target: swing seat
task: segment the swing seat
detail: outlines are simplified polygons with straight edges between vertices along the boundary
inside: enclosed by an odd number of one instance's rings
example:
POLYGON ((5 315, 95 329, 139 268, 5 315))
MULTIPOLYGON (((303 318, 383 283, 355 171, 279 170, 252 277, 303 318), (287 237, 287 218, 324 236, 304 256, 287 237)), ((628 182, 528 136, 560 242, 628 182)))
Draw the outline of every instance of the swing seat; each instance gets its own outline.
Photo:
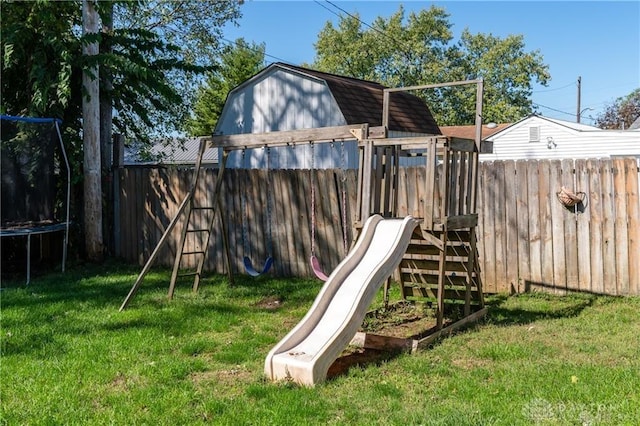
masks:
POLYGON ((319 260, 318 261, 317 257, 312 255, 310 258, 310 262, 312 267, 312 269, 317 278, 318 278, 323 281, 326 281, 329 277, 322 271, 319 260))
POLYGON ((256 277, 268 272, 271 267, 273 263, 273 259, 270 255, 265 261, 262 271, 258 271, 253 267, 250 259, 246 255, 243 260, 246 272, 251 276, 256 277))

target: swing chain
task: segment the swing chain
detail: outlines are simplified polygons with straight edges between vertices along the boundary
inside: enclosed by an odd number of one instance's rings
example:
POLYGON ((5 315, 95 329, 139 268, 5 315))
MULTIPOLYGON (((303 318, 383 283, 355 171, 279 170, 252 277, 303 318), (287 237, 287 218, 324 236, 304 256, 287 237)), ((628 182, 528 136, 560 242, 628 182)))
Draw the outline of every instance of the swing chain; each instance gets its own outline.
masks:
POLYGON ((272 257, 272 204, 271 189, 272 187, 270 170, 271 166, 270 162, 271 148, 265 145, 266 153, 266 162, 267 184, 267 218, 268 236, 267 245, 268 257, 272 257))
POLYGON ((348 230, 347 224, 346 185, 347 174, 346 173, 346 155, 344 141, 343 139, 341 142, 341 184, 342 206, 342 215, 343 237, 343 246, 345 257, 348 250, 347 234, 348 230))
POLYGON ((314 145, 313 141, 310 142, 311 156, 310 181, 311 181, 311 234, 311 257, 315 256, 315 230, 316 226, 315 207, 315 182, 314 178, 315 158, 315 152, 314 145))
POLYGON ((241 160, 241 167, 240 172, 244 174, 244 180, 245 182, 243 191, 241 191, 241 198, 242 220, 242 232, 243 250, 246 256, 249 253, 248 248, 249 247, 247 238, 248 230, 247 205, 246 207, 247 203, 245 191, 248 187, 247 180, 248 170, 246 167, 245 159, 246 155, 246 150, 244 147, 241 152, 242 159, 241 160))

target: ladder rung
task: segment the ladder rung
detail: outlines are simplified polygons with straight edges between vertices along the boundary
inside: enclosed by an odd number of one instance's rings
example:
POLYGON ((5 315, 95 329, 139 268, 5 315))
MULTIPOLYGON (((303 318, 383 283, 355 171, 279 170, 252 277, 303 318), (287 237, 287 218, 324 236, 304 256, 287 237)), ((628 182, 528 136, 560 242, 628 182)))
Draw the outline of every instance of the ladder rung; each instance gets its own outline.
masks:
POLYGON ((206 252, 204 251, 185 251, 181 254, 184 255, 188 255, 199 254, 203 254, 206 252))
POLYGON ((196 271, 192 272, 188 272, 180 274, 178 274, 179 277, 183 277, 192 276, 200 275, 200 273, 196 271))
POLYGON ((214 207, 198 206, 194 206, 190 209, 195 210, 214 210, 214 207))
POLYGON ((209 229, 208 229, 202 228, 204 229, 188 229, 187 231, 188 233, 203 232, 210 232, 209 229))

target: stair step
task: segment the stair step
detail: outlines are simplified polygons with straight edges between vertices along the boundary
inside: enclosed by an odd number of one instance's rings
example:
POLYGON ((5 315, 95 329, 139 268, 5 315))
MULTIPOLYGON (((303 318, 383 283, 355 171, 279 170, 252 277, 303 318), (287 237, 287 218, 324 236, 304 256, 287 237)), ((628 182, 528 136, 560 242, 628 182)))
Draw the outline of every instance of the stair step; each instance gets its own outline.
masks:
MULTIPOLYGON (((403 292, 405 297, 411 297, 415 298, 437 300, 437 289, 426 288, 422 287, 404 287, 403 292)), ((445 289, 444 294, 444 300, 466 300, 466 291, 463 289, 445 289)), ((480 304, 478 291, 473 289, 470 292, 471 304, 480 304)))

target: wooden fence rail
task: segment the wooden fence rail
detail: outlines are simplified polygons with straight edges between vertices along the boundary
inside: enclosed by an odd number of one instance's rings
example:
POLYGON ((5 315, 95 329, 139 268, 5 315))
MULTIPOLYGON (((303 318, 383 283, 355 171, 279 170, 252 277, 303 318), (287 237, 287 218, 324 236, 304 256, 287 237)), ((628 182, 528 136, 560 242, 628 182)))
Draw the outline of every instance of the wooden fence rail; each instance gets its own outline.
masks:
MULTIPOLYGON (((542 160, 481 162, 479 169, 478 211, 479 215, 478 246, 484 289, 488 292, 519 292, 541 290, 561 293, 571 290, 613 295, 640 295, 640 219, 639 174, 637 159, 620 159, 607 160, 542 160), (563 186, 572 191, 585 193, 585 202, 567 209, 555 195, 563 186)), ((221 209, 227 221, 233 269, 243 271, 242 259, 246 254, 257 265, 270 253, 274 259, 273 273, 282 276, 314 276, 308 261, 311 254, 311 174, 309 170, 253 170, 229 169, 224 177, 221 209)), ((143 264, 154 248, 187 192, 192 171, 188 169, 129 167, 119 169, 120 207, 116 220, 117 241, 116 254, 126 260, 143 264)), ((343 202, 341 170, 316 170, 314 174, 316 223, 315 230, 316 253, 325 271, 331 271, 345 255, 343 240, 352 241, 351 224, 356 216, 356 195, 357 171, 346 171, 346 198, 343 202), (347 236, 343 235, 343 217, 346 212, 347 236)), ((424 167, 399 169, 398 216, 421 213, 424 167)), ((212 237, 205 270, 224 273, 225 267, 222 237, 220 231, 212 237)), ((178 223, 156 263, 171 267, 183 223, 178 223)), ((195 198, 211 205, 210 195, 216 178, 215 170, 205 169, 195 198)), ((199 242, 194 236, 187 248, 197 249, 199 242)))

